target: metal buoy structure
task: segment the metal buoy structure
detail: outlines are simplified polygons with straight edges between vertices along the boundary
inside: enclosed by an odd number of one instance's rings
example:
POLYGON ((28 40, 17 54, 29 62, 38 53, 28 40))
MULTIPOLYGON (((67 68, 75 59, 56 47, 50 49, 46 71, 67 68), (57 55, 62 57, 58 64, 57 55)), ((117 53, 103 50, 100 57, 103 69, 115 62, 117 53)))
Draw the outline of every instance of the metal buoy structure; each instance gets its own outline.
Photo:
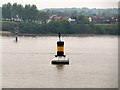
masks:
POLYGON ((15 40, 17 43, 18 39, 18 28, 17 26, 15 33, 15 40))
POLYGON ((16 15, 17 21, 15 21, 17 26, 16 27, 14 33, 15 31, 15 41, 18 42, 18 24, 19 20, 18 22, 19 17, 20 16, 16 15))
POLYGON ((57 55, 55 55, 55 56, 52 60, 52 64, 69 64, 69 60, 66 56, 65 54, 64 56, 64 41, 61 41, 61 34, 59 32, 59 41, 57 41, 57 55))

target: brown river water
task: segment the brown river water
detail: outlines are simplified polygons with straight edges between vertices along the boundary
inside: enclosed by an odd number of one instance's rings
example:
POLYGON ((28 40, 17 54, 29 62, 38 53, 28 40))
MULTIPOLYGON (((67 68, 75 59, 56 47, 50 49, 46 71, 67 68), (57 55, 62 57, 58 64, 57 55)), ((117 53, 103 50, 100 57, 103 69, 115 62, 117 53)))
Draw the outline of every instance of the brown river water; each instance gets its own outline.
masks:
POLYGON ((2 45, 1 49, 2 51, 0 55, 2 55, 2 87, 5 88, 117 88, 118 86, 118 37, 116 36, 94 36, 80 37, 74 36, 62 37, 65 43, 65 53, 69 59, 71 64, 67 65, 52 65, 51 62, 52 59, 56 53, 56 42, 59 38, 56 36, 50 36, 26 37, 22 36, 18 38, 18 42, 15 42, 15 38, 13 37, 6 37, 4 36, 0 42, 2 45))

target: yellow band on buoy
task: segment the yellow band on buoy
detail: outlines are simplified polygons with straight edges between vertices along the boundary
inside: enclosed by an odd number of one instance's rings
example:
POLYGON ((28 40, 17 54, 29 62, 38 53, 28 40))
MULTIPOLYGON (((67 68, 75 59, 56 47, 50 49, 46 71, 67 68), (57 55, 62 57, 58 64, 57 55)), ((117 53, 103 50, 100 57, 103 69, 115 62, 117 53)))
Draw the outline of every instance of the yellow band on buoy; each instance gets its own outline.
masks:
POLYGON ((59 51, 64 52, 64 47, 62 46, 58 46, 57 49, 58 53, 59 51))

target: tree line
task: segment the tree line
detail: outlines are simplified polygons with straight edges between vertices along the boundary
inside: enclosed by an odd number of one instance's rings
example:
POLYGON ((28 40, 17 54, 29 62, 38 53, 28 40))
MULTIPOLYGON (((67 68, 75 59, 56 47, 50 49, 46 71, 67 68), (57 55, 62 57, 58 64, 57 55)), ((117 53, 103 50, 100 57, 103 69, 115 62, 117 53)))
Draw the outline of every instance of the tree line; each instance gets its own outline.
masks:
POLYGON ((39 11, 36 6, 37 5, 31 5, 29 4, 24 6, 20 4, 14 3, 13 5, 10 3, 6 3, 8 4, 3 4, 2 7, 2 15, 3 19, 5 19, 6 21, 6 19, 10 20, 19 19, 25 21, 31 21, 42 20, 40 19, 44 20, 48 19, 48 14, 44 12, 39 11))

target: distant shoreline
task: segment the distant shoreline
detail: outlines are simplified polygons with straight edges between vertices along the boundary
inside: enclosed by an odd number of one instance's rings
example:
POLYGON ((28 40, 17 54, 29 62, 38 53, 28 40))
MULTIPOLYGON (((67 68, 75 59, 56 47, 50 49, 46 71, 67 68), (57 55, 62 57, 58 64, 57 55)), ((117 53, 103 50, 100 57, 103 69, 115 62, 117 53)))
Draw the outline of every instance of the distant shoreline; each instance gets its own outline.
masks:
MULTIPOLYGON (((75 34, 76 36, 76 34, 83 35, 87 35, 96 34, 94 35, 98 34, 96 35, 101 34, 99 35, 103 34, 107 35, 111 34, 112 35, 117 35, 118 33, 118 25, 116 24, 79 24, 75 23, 77 24, 70 23, 67 21, 62 20, 62 21, 51 22, 49 23, 41 24, 26 22, 21 22, 18 24, 19 28, 19 34, 22 35, 28 36, 33 35, 55 35, 60 32, 61 33, 67 35, 75 34)), ((11 32, 10 35, 12 32, 12 35, 15 31, 16 26, 17 27, 15 23, 11 22, 6 22, 2 23, 2 29, 3 31, 7 31, 11 32)), ((8 33, 7 33, 8 36, 10 34, 8 33)), ((2 34, 4 35, 4 33, 2 34)), ((6 36, 6 32, 5 34, 6 36)))
MULTIPOLYGON (((62 34, 63 38, 65 35, 65 37, 70 36, 82 37, 91 36, 108 36, 106 35, 113 36, 118 36, 118 35, 104 34, 62 34)), ((33 36, 31 37, 40 36, 58 36, 58 34, 18 34, 18 36, 33 36)), ((14 36, 15 34, 11 32, 7 31, 0 31, 0 35, 5 36, 14 36)))

